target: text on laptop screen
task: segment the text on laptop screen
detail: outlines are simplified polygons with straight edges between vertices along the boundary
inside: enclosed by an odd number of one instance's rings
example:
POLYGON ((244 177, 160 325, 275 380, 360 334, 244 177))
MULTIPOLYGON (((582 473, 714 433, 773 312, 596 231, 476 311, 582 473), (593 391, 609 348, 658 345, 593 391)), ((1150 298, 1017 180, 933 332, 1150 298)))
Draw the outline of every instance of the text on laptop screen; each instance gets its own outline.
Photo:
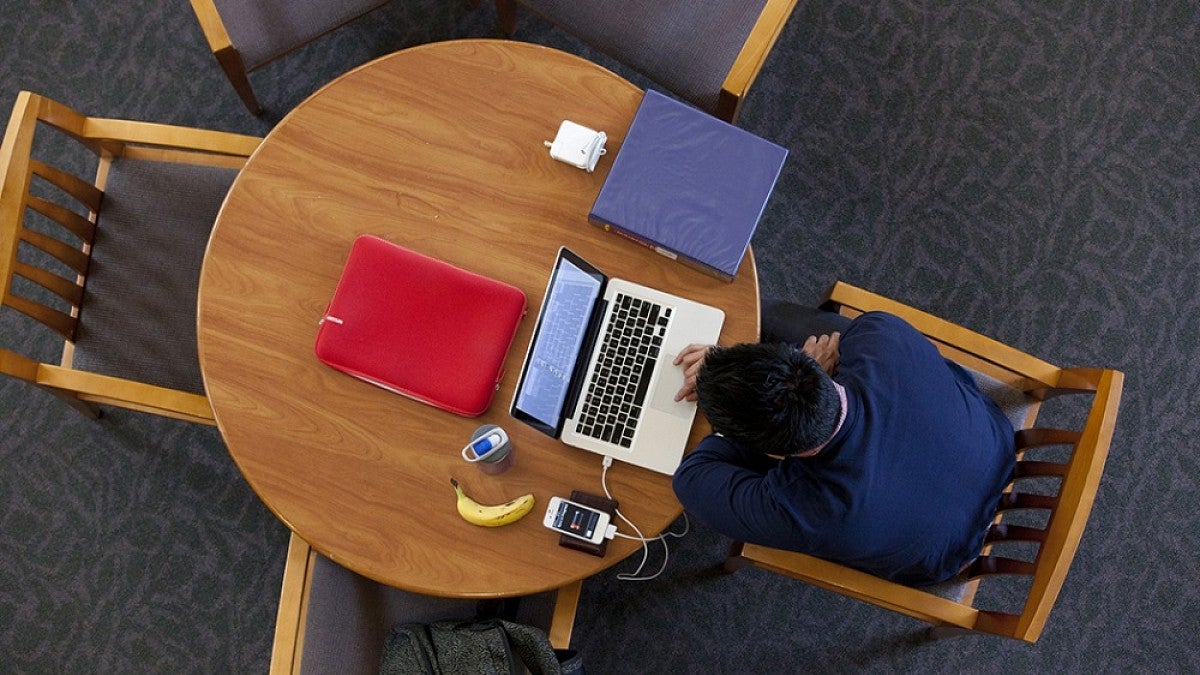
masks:
POLYGON ((556 270, 546 299, 542 320, 535 338, 524 380, 516 400, 516 407, 552 428, 558 424, 583 342, 586 338, 591 312, 601 290, 602 282, 565 259, 556 270))

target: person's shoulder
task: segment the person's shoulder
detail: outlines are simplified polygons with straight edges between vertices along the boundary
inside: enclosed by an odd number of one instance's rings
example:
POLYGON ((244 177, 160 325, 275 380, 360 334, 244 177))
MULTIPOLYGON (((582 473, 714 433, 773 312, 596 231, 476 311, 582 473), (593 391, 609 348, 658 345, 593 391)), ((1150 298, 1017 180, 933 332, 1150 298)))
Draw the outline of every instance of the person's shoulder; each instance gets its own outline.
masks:
POLYGON ((851 321, 851 326, 903 326, 911 328, 910 324, 898 316, 884 311, 875 310, 863 313, 851 321))
POLYGON ((868 312, 856 318, 843 334, 841 340, 841 361, 843 365, 855 363, 855 356, 892 364, 896 367, 907 368, 914 364, 937 357, 937 350, 928 339, 904 319, 886 312, 868 312))
POLYGON ((913 326, 903 319, 895 315, 881 311, 871 311, 854 318, 843 334, 843 339, 856 336, 875 336, 887 339, 906 339, 920 334, 913 326))

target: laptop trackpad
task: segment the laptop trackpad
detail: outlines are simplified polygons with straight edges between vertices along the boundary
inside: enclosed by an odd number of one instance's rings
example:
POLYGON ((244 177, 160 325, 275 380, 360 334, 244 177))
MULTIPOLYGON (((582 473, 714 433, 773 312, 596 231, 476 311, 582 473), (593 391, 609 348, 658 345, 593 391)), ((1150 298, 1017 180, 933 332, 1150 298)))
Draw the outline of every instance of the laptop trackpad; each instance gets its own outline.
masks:
POLYGON ((671 365, 677 355, 673 353, 664 353, 663 358, 668 367, 662 369, 651 396, 651 407, 657 410, 670 413, 682 418, 689 419, 695 414, 696 404, 685 400, 678 402, 674 401, 674 396, 684 384, 684 373, 682 368, 671 365))

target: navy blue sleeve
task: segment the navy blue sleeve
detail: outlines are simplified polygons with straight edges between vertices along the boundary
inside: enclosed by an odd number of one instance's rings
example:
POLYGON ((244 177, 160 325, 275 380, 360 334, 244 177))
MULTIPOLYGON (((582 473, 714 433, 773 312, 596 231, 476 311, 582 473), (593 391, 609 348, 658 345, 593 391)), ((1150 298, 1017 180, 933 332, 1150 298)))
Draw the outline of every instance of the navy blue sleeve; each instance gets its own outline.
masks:
POLYGON ((795 548, 803 543, 797 537, 802 537, 791 514, 774 497, 767 473, 779 465, 778 461, 747 450, 723 437, 713 435, 706 438, 687 456, 676 471, 673 482, 675 493, 687 511, 708 526, 733 539, 784 548, 795 548))

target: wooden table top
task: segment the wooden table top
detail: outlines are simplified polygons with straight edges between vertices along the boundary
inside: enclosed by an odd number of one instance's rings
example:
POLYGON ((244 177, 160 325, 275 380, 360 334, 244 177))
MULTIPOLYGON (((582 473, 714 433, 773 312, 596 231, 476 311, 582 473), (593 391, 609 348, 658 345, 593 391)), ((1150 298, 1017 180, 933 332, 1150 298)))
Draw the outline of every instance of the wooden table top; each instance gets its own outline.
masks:
MULTIPOLYGON (((206 256, 200 283, 198 329, 201 370, 220 431, 236 464, 269 508, 313 547, 350 569, 388 585, 432 595, 485 598, 524 595, 554 589, 597 573, 641 548, 636 542, 617 539, 604 559, 561 547, 540 521, 549 498, 579 489, 601 495, 601 457, 562 444, 513 419, 507 411, 556 251, 564 243, 608 273, 722 307, 728 313, 721 344, 758 339, 757 278, 752 256, 748 254, 734 283, 717 280, 589 224, 587 215, 642 97, 639 88, 593 63, 559 51, 515 41, 465 40, 424 45, 392 54, 356 69, 325 86, 279 122, 238 177, 219 216, 206 256), (511 283, 526 292, 530 306, 505 363, 506 375, 488 412, 467 419, 424 405, 334 371, 314 358, 314 336, 354 238, 367 232, 472 271, 511 283), (552 139, 564 118, 607 132, 609 153, 592 174, 551 159, 542 141, 552 139), (533 514, 510 526, 482 529, 459 519, 451 476, 481 503, 498 503, 531 491, 538 499, 533 514), (513 440, 517 465, 493 477, 464 462, 458 453, 475 428, 484 423, 501 424, 513 440)), ((667 476, 617 462, 608 472, 608 485, 626 515, 647 534, 664 530, 682 511, 667 476)), ((689 447, 709 431, 700 414, 689 447)))

